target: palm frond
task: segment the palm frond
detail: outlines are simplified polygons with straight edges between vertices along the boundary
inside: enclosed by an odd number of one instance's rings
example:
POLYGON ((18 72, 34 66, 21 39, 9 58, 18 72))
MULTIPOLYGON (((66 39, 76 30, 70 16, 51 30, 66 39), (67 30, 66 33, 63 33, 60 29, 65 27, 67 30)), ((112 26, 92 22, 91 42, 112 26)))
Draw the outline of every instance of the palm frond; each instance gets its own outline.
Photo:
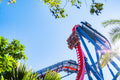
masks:
POLYGON ((112 20, 108 20, 102 23, 104 27, 107 27, 109 25, 115 25, 116 24, 120 25, 120 20, 118 19, 110 19, 112 20))
POLYGON ((21 65, 23 64, 21 62, 19 66, 18 64, 18 67, 13 69, 10 71, 9 72, 5 72, 3 76, 4 76, 5 79, 10 80, 42 80, 38 78, 37 77, 37 73, 34 73, 34 75, 31 68, 28 72, 27 69, 26 64, 21 65))
POLYGON ((119 39, 120 41, 120 32, 118 33, 116 33, 112 38, 112 42, 114 43, 118 41, 119 39))
POLYGON ((120 27, 115 27, 117 28, 113 28, 110 32, 109 35, 110 33, 111 40, 114 44, 116 42, 120 39, 119 35, 120 37, 120 27))
POLYGON ((113 28, 109 33, 111 38, 112 37, 115 35, 115 34, 120 32, 120 27, 115 27, 117 28, 113 28))
POLYGON ((57 72, 50 70, 49 72, 48 70, 45 76, 44 80, 61 80, 61 78, 60 74, 57 73, 57 72))

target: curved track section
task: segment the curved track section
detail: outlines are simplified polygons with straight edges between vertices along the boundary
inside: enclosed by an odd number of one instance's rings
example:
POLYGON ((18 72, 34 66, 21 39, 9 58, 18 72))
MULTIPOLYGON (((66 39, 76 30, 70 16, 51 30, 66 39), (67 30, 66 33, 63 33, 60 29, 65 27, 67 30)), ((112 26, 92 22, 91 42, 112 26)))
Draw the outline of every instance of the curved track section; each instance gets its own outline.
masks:
POLYGON ((85 69, 85 62, 84 57, 85 57, 80 45, 79 38, 78 34, 77 33, 76 28, 80 26, 76 25, 73 27, 72 33, 68 39, 67 40, 68 44, 68 48, 72 49, 75 48, 77 53, 78 66, 78 70, 76 80, 83 80, 84 79, 85 69))
MULTIPOLYGON (((92 27, 89 23, 85 22, 81 22, 82 24, 82 25, 78 27, 82 27, 81 28, 93 41, 95 41, 97 45, 99 45, 101 49, 111 49, 111 45, 107 39, 106 37, 105 37, 100 33, 94 29, 92 27)), ((86 38, 83 33, 82 35, 86 38)), ((88 40, 89 40, 89 39, 88 38, 88 40)))
POLYGON ((38 77, 43 78, 45 75, 47 71, 48 70, 52 70, 58 72, 64 71, 70 74, 75 73, 77 73, 78 69, 78 63, 77 65, 76 61, 70 60, 66 60, 61 62, 60 62, 51 66, 47 67, 36 72, 37 74, 38 72, 38 77))
POLYGON ((84 61, 85 56, 80 45, 79 40, 77 33, 76 28, 80 26, 76 25, 75 25, 72 30, 73 34, 74 32, 75 34, 71 36, 75 36, 74 35, 76 36, 72 38, 75 42, 74 41, 75 46, 74 46, 76 50, 78 63, 78 70, 76 80, 83 80, 84 79, 85 69, 85 59, 84 61))
POLYGON ((80 45, 79 43, 75 48, 77 53, 78 65, 78 70, 76 80, 83 80, 84 79, 85 69, 85 64, 84 57, 85 57, 80 45))

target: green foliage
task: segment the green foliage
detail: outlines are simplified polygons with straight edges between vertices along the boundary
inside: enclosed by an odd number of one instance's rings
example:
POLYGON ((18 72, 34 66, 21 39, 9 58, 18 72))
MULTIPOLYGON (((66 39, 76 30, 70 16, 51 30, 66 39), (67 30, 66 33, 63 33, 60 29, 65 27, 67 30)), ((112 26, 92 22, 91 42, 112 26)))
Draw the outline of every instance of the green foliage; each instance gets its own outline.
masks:
MULTIPOLYGON (((31 68, 28 72, 25 64, 22 65, 21 63, 20 63, 21 64, 16 67, 18 68, 14 68, 10 71, 7 71, 1 75, 3 75, 2 78, 4 76, 3 80, 41 80, 38 76, 37 78, 37 73, 33 73, 31 68)), ((49 71, 47 71, 45 76, 44 80, 61 80, 61 77, 58 73, 51 70, 49 71)), ((1 80, 2 80, 2 79, 1 78, 1 80)))
POLYGON ((111 52, 107 53, 105 53, 105 54, 101 56, 100 61, 102 69, 103 68, 111 61, 113 57, 118 56, 119 51, 114 49, 111 49, 111 52))
POLYGON ((61 0, 43 0, 45 5, 46 3, 49 7, 51 12, 55 17, 56 18, 61 18, 59 17, 64 16, 64 12, 65 12, 64 8, 60 8, 61 2, 61 0))
POLYGON ((37 78, 37 73, 33 74, 32 70, 31 68, 28 72, 25 64, 22 65, 21 63, 20 63, 21 64, 16 67, 18 68, 13 68, 12 70, 8 72, 6 71, 3 75, 5 79, 10 80, 39 80, 41 79, 37 78))
POLYGON ((101 3, 93 3, 91 6, 90 14, 91 13, 92 14, 96 13, 96 15, 99 15, 99 12, 100 14, 103 9, 103 5, 105 4, 101 3))
MULTIPOLYGON (((116 43, 119 39, 120 41, 120 27, 116 27, 112 29, 109 34, 110 34, 111 39, 112 43, 116 43)), ((104 27, 106 27, 110 25, 117 25, 115 24, 120 25, 120 20, 116 19, 117 20, 114 19, 110 19, 112 20, 108 20, 102 23, 104 27)))
POLYGON ((1 76, 1 80, 4 80, 4 78, 5 77, 1 76))
POLYGON ((112 25, 119 24, 120 26, 120 20, 118 19, 110 19, 112 20, 108 20, 102 23, 104 27, 106 27, 110 25, 112 25))
POLYGON ((120 28, 118 27, 114 28, 113 28, 110 33, 111 38, 113 43, 118 42, 116 41, 120 40, 120 28))
POLYGON ((0 73, 7 71, 9 71, 13 69, 13 67, 16 67, 19 59, 20 61, 21 59, 26 60, 27 58, 25 54, 24 53, 25 48, 24 50, 25 46, 19 43, 21 42, 17 40, 13 40, 10 44, 8 41, 8 39, 5 39, 5 38, 1 36, 0 39, 0 73))
MULTIPOLYGON (((49 8, 51 13, 52 13, 53 16, 55 16, 55 18, 64 18, 69 15, 66 13, 65 12, 65 7, 67 4, 69 2, 73 5, 71 6, 75 6, 79 9, 80 9, 82 2, 79 0, 66 0, 66 5, 65 3, 64 7, 61 7, 62 3, 61 5, 62 0, 41 0, 44 1, 44 4, 47 4, 49 8)), ((93 14, 94 14, 94 13, 98 15, 99 14, 100 14, 103 9, 103 3, 96 3, 95 0, 90 0, 93 2, 89 5, 91 5, 90 13, 93 14)))
MULTIPOLYGON (((61 8, 62 3, 61 5, 62 1, 63 0, 42 0, 44 3, 45 4, 49 7, 50 11, 55 18, 66 18, 64 17, 68 16, 68 14, 64 12, 66 11, 65 8, 65 7, 69 1, 72 5, 72 6, 76 6, 79 10, 80 9, 82 2, 81 0, 66 0, 66 2, 64 6, 62 7, 61 8)), ((105 4, 101 3, 98 3, 94 1, 96 0, 90 0, 93 2, 89 5, 91 5, 90 12, 92 14, 96 13, 94 14, 99 15, 103 9, 103 5, 105 4)), ((8 1, 8 4, 11 4, 16 3, 16 0, 12 0, 8 1)), ((0 4, 1 2, 1 0, 0 0, 0 4)))
POLYGON ((44 80, 61 80, 61 76, 56 72, 51 70, 49 72, 48 70, 45 76, 44 80))

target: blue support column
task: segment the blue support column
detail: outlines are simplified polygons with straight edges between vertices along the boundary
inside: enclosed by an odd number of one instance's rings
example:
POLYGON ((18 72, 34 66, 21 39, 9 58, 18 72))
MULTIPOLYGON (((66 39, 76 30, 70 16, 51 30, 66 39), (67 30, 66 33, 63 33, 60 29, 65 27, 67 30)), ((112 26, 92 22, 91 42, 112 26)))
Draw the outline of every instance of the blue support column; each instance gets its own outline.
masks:
POLYGON ((90 69, 90 70, 93 74, 97 80, 103 80, 101 76, 100 78, 100 75, 93 69, 92 68, 88 63, 86 58, 85 60, 85 63, 87 68, 90 69))
MULTIPOLYGON (((93 80, 90 73, 90 68, 89 70, 88 66, 85 66, 88 77, 89 80, 93 80)), ((86 59, 87 59, 87 58, 86 57, 86 59)))
POLYGON ((104 80, 104 78, 101 66, 99 60, 99 53, 98 53, 96 48, 95 48, 97 60, 98 66, 100 73, 101 77, 102 75, 103 80, 104 80))
POLYGON ((118 55, 116 56, 115 56, 120 62, 120 56, 118 55))
POLYGON ((113 72, 107 63, 107 66, 113 77, 114 79, 115 76, 113 72))
POLYGON ((112 80, 116 80, 119 75, 120 75, 120 71, 119 71, 112 80))
POLYGON ((119 71, 120 69, 116 63, 112 60, 110 60, 110 62, 117 71, 119 71))
POLYGON ((78 30, 77 28, 77 31, 79 35, 81 42, 82 40, 83 46, 84 46, 88 56, 93 66, 93 67, 97 72, 97 68, 93 59, 85 43, 82 37, 82 36, 78 30))

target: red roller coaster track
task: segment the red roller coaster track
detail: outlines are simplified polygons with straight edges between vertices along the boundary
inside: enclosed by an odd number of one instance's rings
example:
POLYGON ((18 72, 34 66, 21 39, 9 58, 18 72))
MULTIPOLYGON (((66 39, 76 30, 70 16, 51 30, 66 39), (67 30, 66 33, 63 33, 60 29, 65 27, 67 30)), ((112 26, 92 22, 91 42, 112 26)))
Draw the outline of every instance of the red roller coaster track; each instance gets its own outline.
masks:
MULTIPOLYGON (((80 43, 77 43, 77 45, 75 47, 77 54, 78 66, 78 70, 76 80, 83 80, 84 79, 85 67, 85 63, 84 58, 85 56, 81 48, 80 43)), ((72 32, 73 30, 73 32, 77 30, 75 29, 80 25, 75 25, 73 28, 72 32)), ((77 35, 77 37, 78 37, 78 36, 77 35)))

